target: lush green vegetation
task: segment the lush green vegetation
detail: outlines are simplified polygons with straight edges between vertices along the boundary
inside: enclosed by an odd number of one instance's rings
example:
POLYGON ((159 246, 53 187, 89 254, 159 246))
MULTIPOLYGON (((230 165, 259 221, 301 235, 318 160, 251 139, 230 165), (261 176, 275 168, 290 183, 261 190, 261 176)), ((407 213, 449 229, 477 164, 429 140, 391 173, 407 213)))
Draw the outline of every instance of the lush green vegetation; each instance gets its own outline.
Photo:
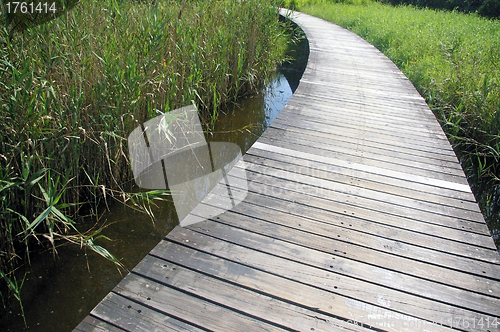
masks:
POLYGON ((455 10, 467 13, 477 13, 485 17, 496 18, 500 17, 500 0, 428 0, 379 0, 383 3, 388 3, 394 5, 401 5, 403 4, 416 6, 422 8, 442 9, 451 10, 455 10))
POLYGON ((83 232, 77 222, 85 215, 97 215, 99 207, 113 199, 151 214, 149 204, 164 192, 129 193, 132 179, 126 141, 128 134, 141 123, 163 112, 195 102, 208 125, 215 121, 219 108, 242 95, 259 90, 282 58, 287 42, 283 24, 278 21, 278 12, 272 0, 247 0, 239 2, 233 0, 153 1, 81 0, 74 9, 47 23, 16 28, 6 15, 1 16, 0 53, 0 273, 11 295, 17 298, 22 278, 16 278, 12 270, 28 256, 30 246, 39 243, 53 247, 56 241, 62 239, 90 248, 107 257, 112 258, 106 250, 94 243, 99 231, 83 232))
MULTIPOLYGON (((407 6, 394 7, 369 0, 348 0, 343 3, 330 0, 292 0, 284 4, 313 15, 328 20, 355 32, 386 54, 404 73, 412 82, 436 114, 449 138, 458 153, 469 178, 479 178, 497 187, 500 182, 500 21, 482 18, 474 14, 424 9, 407 6)), ((496 199, 495 190, 489 190, 485 202, 496 199)))

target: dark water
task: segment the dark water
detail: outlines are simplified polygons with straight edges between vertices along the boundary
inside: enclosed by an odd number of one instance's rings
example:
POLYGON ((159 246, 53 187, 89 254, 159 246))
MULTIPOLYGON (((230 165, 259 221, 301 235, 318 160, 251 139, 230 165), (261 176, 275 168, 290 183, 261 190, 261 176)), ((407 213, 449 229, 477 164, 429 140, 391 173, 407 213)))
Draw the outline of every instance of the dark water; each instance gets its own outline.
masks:
POLYGON ((500 254, 500 184, 496 184, 492 183, 491 179, 478 179, 473 168, 468 168, 464 171, 468 174, 467 178, 476 199, 490 231, 492 237, 496 245, 497 249, 500 254))
MULTIPOLYGON (((28 328, 25 328, 20 309, 15 306, 0 314, 0 331, 71 331, 122 278, 115 265, 89 250, 85 251, 74 245, 65 245, 58 248, 58 254, 55 259, 50 251, 31 254, 32 266, 27 271, 24 285, 22 289, 23 301, 28 328)), ((284 69, 274 77, 261 94, 241 100, 218 118, 212 134, 207 137, 208 141, 237 143, 244 154, 275 118, 292 95, 292 90, 284 73, 292 80, 298 80, 290 84, 296 87, 301 73, 284 69)), ((95 243, 105 247, 130 270, 179 222, 172 202, 163 202, 154 211, 156 219, 154 223, 147 215, 124 208, 115 204, 110 212, 106 212, 101 218, 100 223, 108 225, 101 234, 113 240, 98 239, 95 243)))

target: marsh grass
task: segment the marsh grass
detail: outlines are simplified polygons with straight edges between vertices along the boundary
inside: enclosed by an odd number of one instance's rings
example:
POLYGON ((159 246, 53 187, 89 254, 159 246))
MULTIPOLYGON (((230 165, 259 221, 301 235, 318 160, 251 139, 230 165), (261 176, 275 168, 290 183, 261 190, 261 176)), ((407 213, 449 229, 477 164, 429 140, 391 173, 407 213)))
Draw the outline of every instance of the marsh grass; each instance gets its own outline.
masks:
POLYGON ((17 297, 18 287, 13 271, 19 262, 29 258, 29 249, 34 243, 56 248, 55 242, 62 239, 91 249, 120 265, 106 249, 95 244, 100 231, 80 232, 78 222, 82 215, 97 215, 99 208, 113 200, 152 215, 151 205, 166 192, 130 193, 132 179, 126 141, 128 134, 141 123, 163 112, 193 103, 198 105, 201 115, 208 127, 212 126, 221 107, 261 88, 282 57, 286 44, 286 36, 273 2, 268 0, 170 1, 150 1, 81 0, 74 9, 47 23, 24 29, 15 29, 5 20, 0 33, 0 168, 0 267, 10 295, 17 297))

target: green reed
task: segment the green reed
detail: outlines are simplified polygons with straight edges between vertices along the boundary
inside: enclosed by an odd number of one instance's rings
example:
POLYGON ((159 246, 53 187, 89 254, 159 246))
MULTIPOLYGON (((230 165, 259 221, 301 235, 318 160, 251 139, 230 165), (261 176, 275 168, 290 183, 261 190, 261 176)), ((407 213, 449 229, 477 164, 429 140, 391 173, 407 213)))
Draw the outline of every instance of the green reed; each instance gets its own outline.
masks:
POLYGON ((164 112, 195 102, 206 124, 213 124, 221 107, 246 94, 258 91, 281 60, 287 43, 284 25, 278 22, 277 10, 272 0, 155 1, 81 0, 73 9, 46 23, 17 30, 4 21, 0 33, 0 253, 0 270, 12 294, 17 295, 12 270, 26 257, 30 247, 37 243, 55 248, 54 242, 62 239, 87 247, 119 264, 104 248, 95 244, 99 232, 80 232, 78 222, 83 214, 96 216, 102 205, 112 199, 152 215, 152 202, 166 192, 130 193, 132 179, 127 147, 127 135, 143 122, 164 112))

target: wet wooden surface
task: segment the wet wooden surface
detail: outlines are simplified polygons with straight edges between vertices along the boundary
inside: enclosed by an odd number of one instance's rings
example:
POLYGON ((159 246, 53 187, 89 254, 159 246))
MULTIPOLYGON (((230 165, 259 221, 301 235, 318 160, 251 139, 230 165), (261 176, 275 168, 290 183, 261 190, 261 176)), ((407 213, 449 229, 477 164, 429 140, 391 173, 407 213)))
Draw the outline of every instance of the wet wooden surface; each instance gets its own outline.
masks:
MULTIPOLYGON (((293 18, 306 33, 310 47, 309 62, 298 89, 272 125, 244 156, 248 187, 246 199, 234 208, 206 221, 174 229, 92 312, 75 330, 80 331, 186 331, 337 331, 444 331, 454 329, 466 331, 500 331, 500 257, 454 153, 434 115, 412 85, 393 63, 367 42, 342 28, 305 14, 296 14, 293 18)), ((217 209, 217 196, 222 192, 215 190, 202 202, 202 208, 217 209)))

